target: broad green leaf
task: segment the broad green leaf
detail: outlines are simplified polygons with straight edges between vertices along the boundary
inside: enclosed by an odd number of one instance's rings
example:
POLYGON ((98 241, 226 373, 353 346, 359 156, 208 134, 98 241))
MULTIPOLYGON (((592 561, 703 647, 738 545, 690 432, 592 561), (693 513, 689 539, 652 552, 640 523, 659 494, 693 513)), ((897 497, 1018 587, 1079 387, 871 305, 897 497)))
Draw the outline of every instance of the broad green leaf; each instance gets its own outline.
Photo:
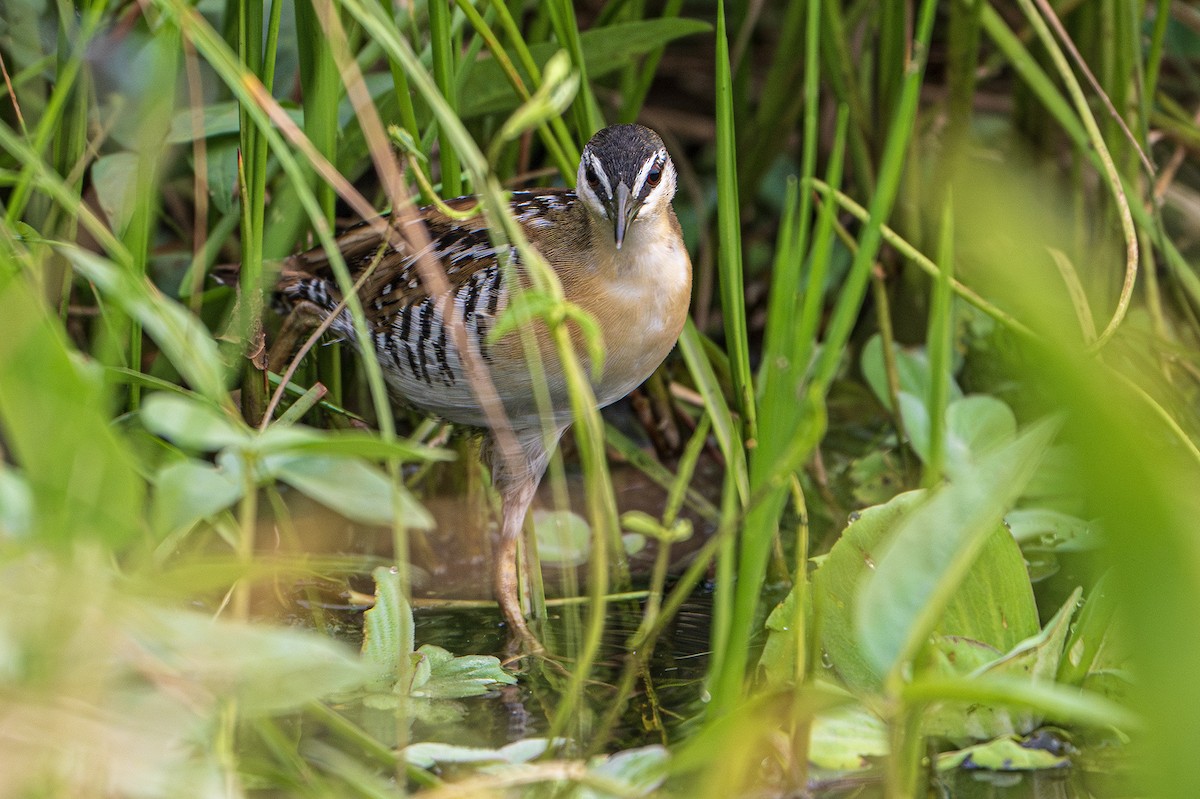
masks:
MULTIPOLYGON (((234 101, 221 101, 204 106, 198 130, 194 117, 194 110, 190 107, 178 111, 173 115, 167 139, 168 143, 175 144, 190 142, 198 137, 213 137, 238 134, 239 128, 239 113, 238 104, 234 101)), ((298 108, 284 108, 289 117, 299 126, 303 127, 303 114, 298 108)))
MULTIPOLYGON (((1014 414, 1007 404, 993 397, 982 395, 974 395, 950 401, 946 411, 946 469, 951 476, 957 474, 991 450, 1012 440, 1017 428, 1014 414)), ((928 461, 930 454, 929 449, 930 423, 925 399, 904 391, 899 394, 902 418, 913 449, 923 461, 928 461)))
POLYGON ((425 644, 416 652, 420 656, 411 692, 413 696, 431 699, 453 699, 486 695, 501 685, 516 684, 516 678, 504 670, 498 659, 494 656, 472 655, 457 657, 437 646, 425 644))
POLYGON ((136 276, 101 257, 70 245, 60 244, 56 247, 85 278, 95 283, 102 293, 140 323, 174 366, 196 392, 216 402, 226 397, 225 382, 226 367, 222 361, 214 338, 198 319, 182 306, 165 296, 143 276, 136 276))
POLYGON ((1040 551, 1045 550, 1061 552, 1093 551, 1101 545, 1097 533, 1096 524, 1059 511, 1042 508, 1024 508, 1011 511, 1006 515, 1006 522, 1013 537, 1028 551, 1040 551))
POLYGON ((949 675, 965 676, 995 661, 1003 653, 994 647, 974 639, 951 635, 934 635, 929 650, 929 664, 925 668, 949 675))
POLYGON ((961 449, 961 453, 951 450, 951 456, 965 458, 969 456, 977 458, 1011 441, 1017 433, 1016 417, 1010 407, 1002 401, 990 395, 970 395, 950 402, 946 410, 947 432, 950 438, 950 445, 961 449))
MULTIPOLYGON (((928 359, 924 351, 899 347, 895 348, 895 357, 899 392, 905 392, 921 400, 923 406, 925 398, 929 396, 930 382, 928 359)), ((863 375, 875 395, 884 407, 894 412, 888 390, 882 340, 877 333, 864 346, 860 361, 863 375)), ((961 397, 961 390, 954 381, 950 381, 948 398, 951 402, 961 397)))
MULTIPOLYGON (((711 31, 710 23, 684 18, 660 18, 615 24, 582 32, 580 42, 589 79, 595 79, 619 70, 641 56, 674 39, 711 31)), ((459 95, 463 102, 459 110, 464 119, 487 114, 508 111, 518 106, 518 99, 495 59, 485 58, 474 64, 459 95)), ((531 57, 541 70, 561 47, 555 43, 540 43, 530 46, 531 57)))
POLYGON ((13 468, 0 467, 0 538, 23 538, 33 533, 34 502, 32 492, 28 484, 20 474, 13 468))
POLYGON ((97 159, 91 167, 92 183, 95 188, 98 202, 114 234, 122 236, 132 215, 137 199, 137 182, 139 163, 139 156, 135 153, 123 151, 104 155, 97 159))
POLYGON ((1129 655, 1120 624, 1116 622, 1117 594, 1113 591, 1111 574, 1106 572, 1092 587, 1065 646, 1063 659, 1060 663, 1056 680, 1069 685, 1081 685, 1089 673, 1098 670, 1113 670, 1125 668, 1129 655))
POLYGON ((411 443, 403 440, 388 442, 376 435, 356 432, 333 433, 296 427, 278 428, 272 426, 266 431, 257 449, 261 452, 278 452, 307 453, 334 456, 351 456, 374 460, 381 460, 394 457, 406 462, 421 461, 448 461, 455 457, 453 452, 411 443), (283 430, 304 430, 308 435, 301 437, 284 437, 283 430))
POLYGON ((363 659, 376 669, 375 688, 381 690, 393 685, 403 676, 401 667, 406 666, 415 650, 415 626, 411 607, 404 595, 400 582, 400 575, 394 568, 378 567, 372 573, 375 583, 375 605, 364 613, 364 633, 362 651, 363 659))
POLYGON ((936 770, 945 771, 959 767, 999 771, 1028 771, 1068 767, 1070 762, 1067 756, 1055 754, 1044 749, 1023 747, 1015 736, 1007 736, 958 750, 940 753, 936 760, 936 770))
POLYGON ((531 515, 537 542, 538 557, 541 561, 565 567, 580 565, 588 561, 591 551, 591 529, 586 520, 571 511, 552 511, 537 509, 531 515))
POLYGON ((72 355, 60 324, 46 312, 43 300, 34 294, 25 276, 6 275, 0 269, 0 308, 4 309, 3 333, 0 337, 0 436, 10 459, 19 466, 32 501, 33 519, 29 529, 42 541, 59 544, 96 538, 115 548, 143 532, 142 511, 145 488, 126 443, 115 434, 106 412, 108 398, 98 374, 89 374, 72 355))
POLYGON ((794 588, 771 612, 766 620, 767 638, 757 666, 764 673, 766 684, 771 687, 786 685, 792 682, 795 674, 796 646, 795 632, 792 628, 794 617, 796 592, 794 588))
POLYGON ((840 771, 851 771, 867 768, 870 764, 868 758, 879 758, 889 754, 889 746, 887 725, 876 715, 857 703, 836 708, 820 713, 813 720, 810 733, 808 757, 810 763, 819 768, 840 771))
MULTIPOLYGON (((986 740, 1004 735, 1029 733, 1043 722, 1043 715, 1025 708, 1014 710, 1005 705, 982 702, 933 704, 923 717, 923 730, 926 734, 940 736, 953 741, 986 740)), ((998 678, 1038 682, 1052 682, 1057 674, 1070 622, 1081 593, 1078 588, 1041 632, 1021 642, 1001 656, 970 670, 969 678, 998 678)), ((965 663, 955 664, 957 673, 966 674, 965 663)))
POLYGON ((143 424, 150 432, 165 438, 186 449, 204 452, 211 452, 230 447, 244 448, 251 440, 251 433, 239 420, 235 420, 220 409, 197 397, 162 392, 153 394, 147 397, 140 413, 143 424))
POLYGON ((439 763, 504 763, 513 764, 526 763, 543 755, 549 749, 551 741, 544 738, 529 738, 516 741, 497 749, 457 745, 437 742, 422 742, 410 745, 403 750, 402 755, 408 764, 422 768, 430 769, 439 763))
POLYGON ((132 632, 148 652, 153 652, 155 668, 163 670, 163 679, 183 679, 194 689, 202 689, 211 695, 236 699, 239 715, 250 716, 297 710, 310 702, 332 694, 348 691, 364 683, 372 672, 344 646, 324 636, 288 628, 215 620, 203 614, 180 611, 159 611, 132 632))
POLYGON ((1036 603, 1022 553, 1010 534, 1002 525, 997 525, 988 534, 978 557, 957 591, 953 594, 935 628, 942 635, 964 637, 984 643, 999 652, 1007 652, 1023 640, 1039 632, 1039 620, 1036 603))
POLYGON ((956 476, 955 481, 930 493, 929 500, 908 515, 889 538, 859 592, 855 616, 857 638, 868 661, 883 674, 913 657, 932 631, 991 533, 1021 492, 1056 429, 1050 422, 1033 426, 1013 442, 980 459, 978 463, 956 476))
POLYGON ((183 460, 168 464, 160 470, 154 482, 155 487, 152 504, 152 526, 157 536, 162 537, 173 531, 188 527, 231 506, 241 498, 244 486, 239 476, 200 461, 183 460))
POLYGON ((387 476, 377 468, 359 459, 318 455, 306 456, 272 456, 269 470, 279 479, 347 518, 367 524, 387 525, 391 523, 393 515, 393 490, 399 494, 399 512, 405 525, 411 528, 428 529, 434 527, 432 518, 403 485, 393 486, 387 476))
POLYGON ((855 633, 854 620, 859 588, 864 575, 874 570, 881 542, 926 498, 926 491, 913 491, 897 495, 887 503, 852 514, 850 522, 827 556, 813 575, 814 611, 817 615, 822 645, 829 665, 847 686, 855 691, 870 691, 881 687, 880 675, 865 655, 855 633))
POLYGON ((610 781, 613 791, 606 791, 594 785, 584 785, 572 794, 573 799, 609 799, 613 797, 640 797, 647 796, 660 787, 667 777, 670 758, 669 750, 660 745, 651 745, 591 758, 588 763, 588 772, 610 781))

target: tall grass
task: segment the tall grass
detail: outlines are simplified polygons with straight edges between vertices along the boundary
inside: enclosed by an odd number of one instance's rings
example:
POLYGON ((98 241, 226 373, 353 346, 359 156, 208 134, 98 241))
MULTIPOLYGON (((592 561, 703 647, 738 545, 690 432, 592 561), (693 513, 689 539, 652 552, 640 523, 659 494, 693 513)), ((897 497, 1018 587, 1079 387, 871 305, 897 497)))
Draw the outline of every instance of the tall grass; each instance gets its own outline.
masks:
MULTIPOLYGON (((949 776, 955 752, 984 764, 1010 739, 1044 726, 1063 729, 1083 754, 1117 743, 1149 795, 1197 796, 1195 674, 1200 668, 1196 518, 1200 286, 1190 229, 1194 222, 1198 23, 1187 3, 907 3, 529 4, 440 0, 399 6, 367 0, 53 5, 13 1, 0 29, 0 308, 0 569, 12 578, 0 625, 15 665, 2 675, 5 697, 0 793, 174 795, 259 788, 305 795, 524 789, 561 779, 609 795, 731 795, 802 790, 833 768, 899 798, 949 776), (497 241, 518 248, 532 275, 511 325, 536 318, 549 329, 572 391, 574 462, 550 468, 553 496, 567 503, 566 473, 579 464, 591 557, 583 609, 549 610, 532 587, 552 659, 526 664, 521 679, 537 718, 522 756, 489 740, 493 760, 542 759, 475 771, 462 750, 404 747, 443 738, 428 696, 512 680, 488 660, 441 661, 409 639, 410 551, 432 497, 402 464, 444 460, 411 415, 392 407, 377 362, 327 348, 285 381, 265 370, 273 259, 332 239, 342 221, 475 193, 497 241), (594 320, 572 305, 506 208, 506 188, 534 183, 572 184, 581 145, 605 122, 638 119, 662 131, 684 178, 676 204, 689 242, 716 240, 713 257, 694 249, 697 287, 719 285, 719 298, 687 324, 675 355, 649 389, 680 447, 651 454, 597 413, 586 367, 604 359, 594 320), (318 634, 279 630, 262 620, 269 587, 371 573, 380 558, 303 552, 280 483, 357 521, 387 528, 393 577, 383 575, 363 657, 318 634), (714 588, 705 677, 678 707, 659 703, 658 645, 707 574, 714 588), (141 765, 74 732, 64 740, 93 770, 71 770, 58 734, 96 717, 102 730, 150 745, 142 720, 173 720, 141 765), (622 514, 607 456, 616 451, 666 489, 660 513, 622 514), (630 578, 622 532, 658 540, 637 622, 623 625, 630 578), (224 261, 242 264, 236 297, 203 274, 224 261), (692 525, 707 537, 685 565, 668 556, 692 525), (628 740, 635 702, 652 735, 628 740), (719 494, 700 489, 706 466, 719 468, 719 494), (84 620, 54 627, 65 606, 84 620), (621 634, 629 651, 606 663, 621 634), (1048 578, 1035 565, 1066 565, 1048 578)), ((331 258, 360 338, 368 327, 344 261, 331 258)), ((446 277, 426 264, 421 279, 434 287, 446 277)))

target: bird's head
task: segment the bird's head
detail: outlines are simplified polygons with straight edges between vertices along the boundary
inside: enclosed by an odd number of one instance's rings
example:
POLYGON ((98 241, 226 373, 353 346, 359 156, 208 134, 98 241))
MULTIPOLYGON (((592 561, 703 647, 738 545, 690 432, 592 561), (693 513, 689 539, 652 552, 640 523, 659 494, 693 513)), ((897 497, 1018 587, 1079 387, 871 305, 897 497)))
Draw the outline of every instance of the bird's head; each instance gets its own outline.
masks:
POLYGON ((677 171, 658 133, 636 123, 607 126, 595 134, 583 149, 577 179, 576 192, 592 213, 612 224, 616 247, 620 249, 631 227, 640 219, 654 218, 669 207, 677 186, 677 171))

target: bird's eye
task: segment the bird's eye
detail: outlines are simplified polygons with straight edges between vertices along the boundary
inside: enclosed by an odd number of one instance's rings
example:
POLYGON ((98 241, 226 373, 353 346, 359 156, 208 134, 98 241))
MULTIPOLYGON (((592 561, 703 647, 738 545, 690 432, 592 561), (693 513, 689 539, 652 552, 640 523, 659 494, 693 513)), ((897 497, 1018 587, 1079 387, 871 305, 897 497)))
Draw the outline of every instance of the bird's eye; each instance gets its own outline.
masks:
POLYGON ((652 188, 657 186, 661 181, 663 173, 662 167, 657 164, 648 172, 646 179, 646 184, 652 188))
POLYGON ((592 166, 588 165, 585 171, 585 177, 589 186, 591 187, 593 191, 598 191, 600 187, 600 181, 599 177, 592 166))

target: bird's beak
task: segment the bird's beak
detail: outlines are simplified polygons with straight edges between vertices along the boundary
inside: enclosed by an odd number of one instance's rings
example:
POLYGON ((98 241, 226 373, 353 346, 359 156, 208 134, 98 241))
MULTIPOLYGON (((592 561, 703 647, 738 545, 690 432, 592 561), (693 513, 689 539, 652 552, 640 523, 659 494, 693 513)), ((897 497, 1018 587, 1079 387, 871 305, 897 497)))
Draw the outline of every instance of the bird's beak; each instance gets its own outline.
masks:
POLYGON ((613 215, 615 226, 615 243, 617 250, 621 248, 627 231, 639 209, 639 204, 631 199, 630 191, 624 182, 620 182, 616 189, 613 207, 613 215))

